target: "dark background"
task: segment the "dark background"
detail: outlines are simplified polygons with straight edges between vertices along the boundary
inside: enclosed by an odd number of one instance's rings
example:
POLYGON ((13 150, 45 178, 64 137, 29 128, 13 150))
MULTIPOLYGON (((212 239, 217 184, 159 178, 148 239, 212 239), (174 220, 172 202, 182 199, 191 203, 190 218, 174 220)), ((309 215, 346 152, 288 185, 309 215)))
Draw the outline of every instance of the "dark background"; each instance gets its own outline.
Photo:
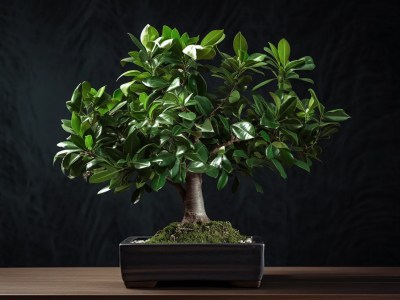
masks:
POLYGON ((138 205, 130 205, 129 194, 95 194, 102 187, 89 185, 80 179, 71 181, 62 175, 58 166, 52 167, 52 158, 57 150, 56 144, 67 136, 59 126, 60 119, 68 116, 65 103, 78 83, 89 79, 96 88, 108 83, 110 89, 118 87, 114 80, 124 71, 118 61, 134 48, 126 33, 138 34, 148 22, 159 29, 164 23, 195 35, 222 28, 226 31, 225 50, 230 51, 233 36, 240 30, 248 40, 250 51, 261 52, 268 41, 276 43, 283 36, 292 44, 292 59, 311 54, 318 68, 309 76, 315 79, 315 89, 327 108, 344 108, 352 117, 332 139, 326 142, 322 159, 325 163, 316 163, 310 176, 299 169, 289 171, 289 178, 285 181, 267 170, 258 173, 266 193, 258 195, 249 182, 242 185, 236 195, 229 188, 217 193, 215 181, 206 180, 204 190, 207 211, 211 218, 229 220, 244 233, 261 235, 266 243, 266 261, 268 265, 386 265, 400 266, 400 203, 398 197, 400 191, 399 126, 400 115, 399 102, 400 7, 397 1, 215 1, 2 1, 0 8, 0 266, 109 266, 118 264, 118 243, 129 235, 150 235, 170 222, 180 220, 183 211, 175 189, 167 188, 156 194, 148 194, 138 205))

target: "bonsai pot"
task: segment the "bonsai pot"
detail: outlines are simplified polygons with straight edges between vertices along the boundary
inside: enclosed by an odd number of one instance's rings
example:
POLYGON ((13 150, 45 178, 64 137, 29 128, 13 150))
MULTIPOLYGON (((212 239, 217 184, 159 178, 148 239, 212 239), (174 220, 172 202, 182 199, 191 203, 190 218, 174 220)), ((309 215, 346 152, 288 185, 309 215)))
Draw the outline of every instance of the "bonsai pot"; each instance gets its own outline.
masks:
POLYGON ((120 243, 120 265, 123 280, 127 288, 150 287, 155 287, 158 281, 222 281, 229 282, 232 286, 243 287, 259 287, 262 279, 264 266, 264 244, 259 237, 253 237, 253 243, 197 244, 151 244, 136 242, 150 238, 148 237, 138 236, 136 237, 129 237, 120 243))

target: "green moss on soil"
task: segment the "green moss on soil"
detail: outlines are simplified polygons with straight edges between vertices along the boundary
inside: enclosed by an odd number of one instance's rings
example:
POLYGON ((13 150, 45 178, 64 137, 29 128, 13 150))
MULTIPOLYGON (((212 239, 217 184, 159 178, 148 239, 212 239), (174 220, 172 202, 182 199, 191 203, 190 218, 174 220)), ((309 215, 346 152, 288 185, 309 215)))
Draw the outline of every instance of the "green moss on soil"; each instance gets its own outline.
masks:
POLYGON ((239 243, 246 240, 248 237, 241 235, 239 231, 233 228, 229 221, 212 221, 211 222, 204 224, 199 223, 193 224, 188 223, 184 224, 176 222, 170 224, 158 232, 145 243, 220 243, 239 243))

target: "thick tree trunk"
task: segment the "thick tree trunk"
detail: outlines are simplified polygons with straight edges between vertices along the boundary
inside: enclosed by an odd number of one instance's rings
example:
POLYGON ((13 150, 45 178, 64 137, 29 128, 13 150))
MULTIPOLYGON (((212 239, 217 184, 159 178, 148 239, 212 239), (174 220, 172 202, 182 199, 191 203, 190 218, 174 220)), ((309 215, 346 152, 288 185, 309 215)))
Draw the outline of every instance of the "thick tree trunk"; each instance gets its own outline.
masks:
POLYGON ((204 202, 202 191, 202 174, 192 173, 188 172, 186 178, 186 190, 183 203, 184 203, 184 215, 182 223, 196 223, 198 222, 203 223, 207 223, 210 221, 205 211, 204 202))

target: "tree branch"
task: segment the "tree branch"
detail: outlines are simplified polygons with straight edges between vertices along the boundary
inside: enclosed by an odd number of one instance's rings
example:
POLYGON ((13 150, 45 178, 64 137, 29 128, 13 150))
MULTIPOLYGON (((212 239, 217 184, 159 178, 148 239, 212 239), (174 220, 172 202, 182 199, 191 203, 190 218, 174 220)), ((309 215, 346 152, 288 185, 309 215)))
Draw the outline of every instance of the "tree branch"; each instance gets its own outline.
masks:
POLYGON ((226 147, 232 145, 232 144, 240 141, 237 137, 233 136, 231 136, 231 139, 221 144, 217 145, 217 147, 213 149, 210 153, 210 157, 215 156, 220 148, 225 146, 226 147))
POLYGON ((176 188, 182 199, 182 201, 184 201, 186 193, 186 191, 184 187, 180 184, 172 181, 171 179, 167 179, 168 183, 172 185, 176 188))

